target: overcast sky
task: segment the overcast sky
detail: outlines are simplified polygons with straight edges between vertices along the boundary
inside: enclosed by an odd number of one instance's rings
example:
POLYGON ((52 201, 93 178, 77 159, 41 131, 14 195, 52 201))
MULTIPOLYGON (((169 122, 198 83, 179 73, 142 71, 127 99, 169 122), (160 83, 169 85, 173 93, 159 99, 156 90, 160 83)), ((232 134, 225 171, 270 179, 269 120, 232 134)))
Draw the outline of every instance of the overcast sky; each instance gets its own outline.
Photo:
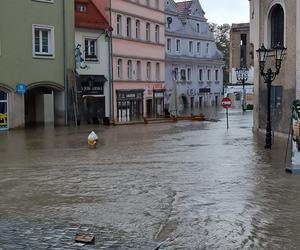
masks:
MULTIPOLYGON (((205 13, 205 17, 209 20, 207 21, 210 22, 221 24, 226 23, 232 24, 233 23, 240 23, 249 22, 249 0, 199 0, 202 7, 205 13)), ((175 0, 175 2, 180 2, 184 0, 182 0, 175 0)))

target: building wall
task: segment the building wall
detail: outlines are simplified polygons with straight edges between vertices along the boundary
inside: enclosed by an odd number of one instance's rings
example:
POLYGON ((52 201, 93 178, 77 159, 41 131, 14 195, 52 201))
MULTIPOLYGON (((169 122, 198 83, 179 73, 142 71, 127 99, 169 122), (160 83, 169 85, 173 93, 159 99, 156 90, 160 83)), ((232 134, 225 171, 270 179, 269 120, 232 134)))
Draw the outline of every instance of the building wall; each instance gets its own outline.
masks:
POLYGON ((156 8, 155 1, 149 1, 150 5, 146 6, 146 1, 133 2, 124 0, 116 0, 111 2, 111 6, 112 10, 111 17, 113 29, 112 51, 113 53, 113 89, 114 111, 115 119, 117 114, 116 99, 116 90, 121 89, 125 90, 134 89, 145 89, 144 96, 144 114, 146 114, 146 99, 152 98, 152 88, 164 88, 165 68, 164 62, 165 58, 164 37, 164 27, 165 17, 163 9, 163 0, 159 0, 159 9, 156 8), (131 18, 131 37, 127 37, 126 30, 126 21, 128 17, 131 18), (121 35, 117 35, 117 14, 122 16, 121 35), (140 27, 141 35, 140 39, 136 39, 136 20, 140 20, 140 27), (127 69, 128 60, 132 60, 132 75, 131 79, 128 78, 127 69), (146 41, 146 22, 150 23, 151 30, 150 35, 150 41, 146 41), (140 79, 137 78, 136 65, 137 60, 141 62, 141 75, 140 79), (118 71, 117 63, 119 59, 122 59, 122 76, 118 78, 118 71), (159 25, 159 44, 155 40, 155 26, 159 25), (147 63, 151 62, 151 78, 147 80, 147 63), (160 66, 160 75, 158 79, 156 76, 156 65, 158 62, 160 66))
POLYGON ((222 59, 223 55, 218 50, 215 43, 213 34, 209 30, 207 20, 201 11, 202 9, 200 5, 197 1, 193 1, 193 5, 191 5, 191 9, 195 9, 195 14, 184 19, 176 10, 174 1, 165 1, 166 19, 167 24, 168 18, 172 18, 172 24, 166 25, 166 79, 166 100, 167 108, 171 99, 171 95, 173 87, 173 71, 175 68, 182 69, 191 69, 191 79, 181 80, 181 74, 178 75, 177 84, 177 103, 179 103, 178 110, 183 112, 185 108, 195 107, 199 106, 200 98, 202 98, 202 105, 212 106, 210 105, 220 104, 215 102, 216 95, 220 103, 223 87, 223 69, 224 64, 222 59), (180 51, 176 50, 176 40, 180 40, 180 51), (202 69, 202 80, 199 79, 199 70, 202 69), (171 49, 167 47, 168 40, 171 40, 171 49), (209 93, 200 92, 204 89, 210 89, 209 93), (183 105, 183 97, 188 103, 183 105), (192 42, 192 51, 190 51, 190 42, 192 42), (210 79, 208 79, 208 71, 210 71, 210 79), (218 77, 215 76, 216 70, 218 73, 218 77), (198 43, 200 43, 200 49, 198 50, 198 43))
MULTIPOLYGON (((296 49, 296 40, 300 40, 296 36, 297 32, 296 28, 298 25, 296 24, 297 18, 297 0, 279 0, 275 1, 267 0, 262 1, 250 0, 250 7, 251 11, 250 15, 251 21, 251 41, 253 42, 255 51, 263 42, 268 49, 270 46, 270 29, 268 21, 268 15, 271 8, 274 4, 281 4, 284 10, 285 16, 285 26, 284 45, 287 49, 286 55, 281 67, 280 73, 272 83, 273 86, 283 86, 282 106, 272 111, 272 123, 274 131, 286 133, 289 131, 289 125, 291 113, 291 106, 292 102, 296 97, 296 82, 298 82, 296 70, 296 62, 300 60, 296 55, 295 51, 299 53, 296 49)), ((266 125, 267 98, 267 90, 266 85, 263 80, 259 75, 258 60, 255 54, 255 101, 254 124, 254 129, 265 129, 266 125)))
MULTIPOLYGON (((55 0, 52 2, 24 0, 25 1, 13 0, 1 0, 0 17, 0 66, 1 70, 0 79, 0 85, 7 86, 15 91, 17 83, 24 83, 29 86, 49 85, 53 85, 60 89, 64 89, 64 44, 63 39, 64 35, 63 16, 63 8, 65 8, 66 20, 66 28, 65 32, 66 42, 66 68, 73 69, 74 65, 74 5, 73 0, 67 1, 64 7, 64 1, 59 1, 55 0), (53 27, 55 52, 53 57, 49 58, 35 57, 33 54, 33 25, 48 25, 53 27)), ((24 126, 24 99, 12 91, 9 94, 10 128, 24 126), (15 114, 19 114, 17 118, 15 114)))

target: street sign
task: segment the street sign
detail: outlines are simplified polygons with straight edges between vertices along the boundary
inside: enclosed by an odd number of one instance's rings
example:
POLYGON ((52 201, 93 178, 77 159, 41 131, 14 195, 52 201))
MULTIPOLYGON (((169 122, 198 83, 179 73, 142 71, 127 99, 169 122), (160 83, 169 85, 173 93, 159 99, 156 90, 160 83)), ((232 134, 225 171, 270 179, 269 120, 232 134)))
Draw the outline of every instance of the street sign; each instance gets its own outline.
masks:
POLYGON ((223 107, 227 109, 230 108, 232 103, 231 104, 231 99, 226 97, 222 99, 221 103, 223 107))

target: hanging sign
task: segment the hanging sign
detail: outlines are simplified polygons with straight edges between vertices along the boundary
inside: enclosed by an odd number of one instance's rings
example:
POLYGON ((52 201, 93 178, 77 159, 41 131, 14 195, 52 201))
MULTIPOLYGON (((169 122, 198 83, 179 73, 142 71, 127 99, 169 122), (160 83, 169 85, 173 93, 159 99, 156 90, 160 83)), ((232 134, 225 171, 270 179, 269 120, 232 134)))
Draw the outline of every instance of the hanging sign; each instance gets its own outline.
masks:
POLYGON ((17 93, 22 95, 26 93, 27 89, 27 85, 24 83, 20 83, 16 85, 16 91, 17 93))

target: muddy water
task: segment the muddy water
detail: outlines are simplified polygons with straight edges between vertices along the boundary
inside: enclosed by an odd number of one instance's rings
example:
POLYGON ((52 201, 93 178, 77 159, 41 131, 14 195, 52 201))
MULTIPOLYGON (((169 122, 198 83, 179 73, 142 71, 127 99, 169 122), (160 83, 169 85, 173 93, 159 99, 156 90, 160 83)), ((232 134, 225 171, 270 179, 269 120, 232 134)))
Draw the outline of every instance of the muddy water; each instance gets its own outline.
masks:
MULTIPOLYGON (((0 133, 0 234, 4 235, 15 229, 14 233, 21 238, 21 233, 28 229, 37 237, 44 230, 34 231, 37 224, 64 225, 64 231, 74 224, 98 228, 100 237, 106 229, 113 242, 105 245, 109 239, 98 237, 96 245, 105 249, 151 249, 155 246, 165 249, 299 249, 300 242, 300 177, 286 174, 284 166, 285 140, 276 140, 272 152, 264 149, 264 138, 260 138, 252 134, 252 112, 244 114, 238 110, 231 110, 228 132, 223 110, 217 113, 220 122, 193 122, 185 121, 169 124, 158 124, 110 127, 51 128, 13 131, 0 133), (97 150, 89 150, 86 145, 87 134, 93 128, 100 138, 97 150)), ((24 249, 39 245, 38 241, 23 239, 24 249)), ((3 237, 0 241, 1 245, 13 246, 12 239, 3 237)), ((52 232, 48 230, 46 234, 52 238, 52 232)), ((53 246, 48 241, 48 247, 53 246)))

